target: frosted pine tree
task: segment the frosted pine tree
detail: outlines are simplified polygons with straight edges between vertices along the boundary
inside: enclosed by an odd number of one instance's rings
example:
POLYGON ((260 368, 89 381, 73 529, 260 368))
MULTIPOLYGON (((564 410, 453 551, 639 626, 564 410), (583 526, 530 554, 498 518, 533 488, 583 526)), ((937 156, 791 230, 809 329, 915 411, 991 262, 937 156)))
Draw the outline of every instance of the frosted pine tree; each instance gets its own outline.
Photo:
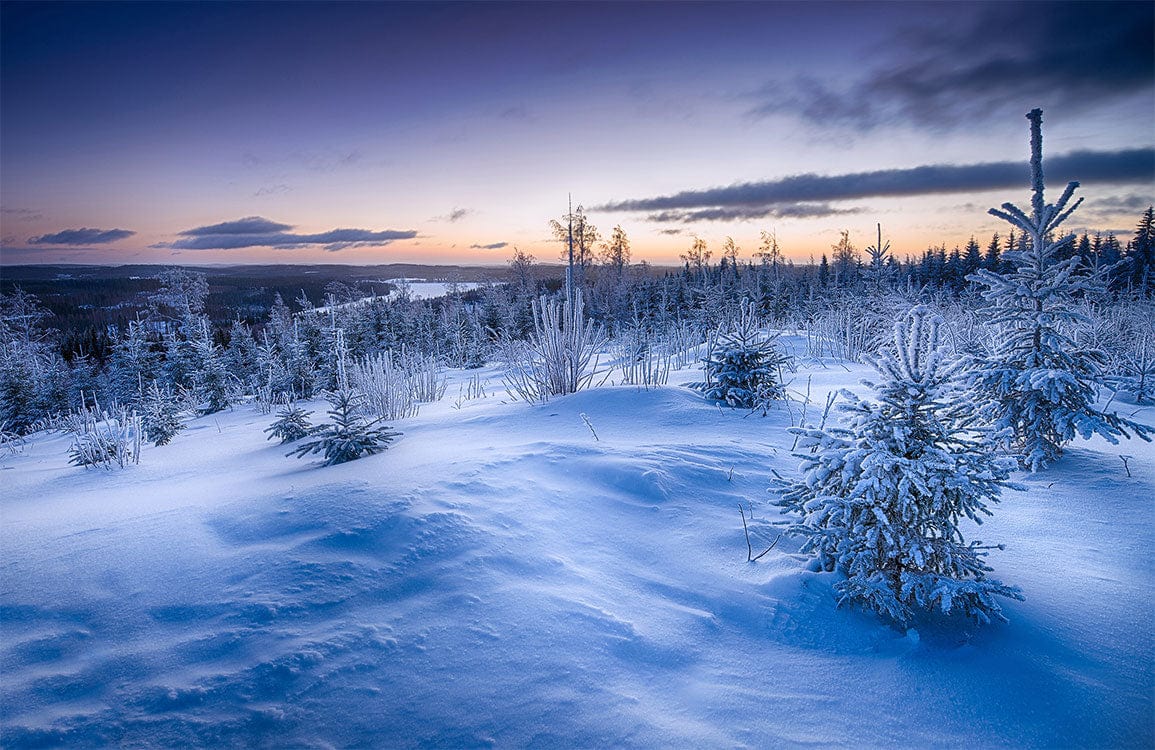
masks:
POLYGON ((311 433, 316 439, 300 445, 287 455, 301 457, 314 453, 323 453, 325 459, 323 465, 328 466, 354 460, 366 455, 372 455, 384 451, 399 433, 375 426, 381 419, 368 422, 361 416, 359 408, 361 397, 348 391, 340 391, 327 395, 331 407, 328 414, 333 423, 317 426, 311 433))
POLYGON ((1105 356, 1098 351, 1077 346, 1069 332, 1082 318, 1074 304, 1077 295, 1094 289, 1096 282, 1077 254, 1061 260, 1075 235, 1054 233, 1080 204, 1083 198, 1068 206, 1079 183, 1070 182, 1056 204, 1045 204, 1042 162, 1041 110, 1035 108, 1027 116, 1031 123, 1032 212, 1030 216, 1009 202, 989 212, 1020 229, 1026 246, 1005 252, 1004 261, 1014 264, 1016 270, 1001 274, 983 268, 968 278, 986 286, 986 319, 1000 331, 994 352, 976 359, 969 380, 983 406, 983 413, 996 429, 1005 432, 1021 466, 1036 472, 1060 457, 1063 446, 1077 435, 1087 439, 1096 432, 1114 444, 1133 433, 1148 441, 1151 429, 1095 407, 1105 356))
POLYGON ((180 399, 167 387, 162 387, 154 380, 144 392, 141 402, 141 426, 145 437, 156 446, 163 446, 170 442, 185 426, 180 417, 183 407, 180 399))
POLYGON ((704 360, 706 381, 689 385, 699 391, 708 399, 723 402, 731 406, 766 412, 770 402, 784 397, 785 387, 782 376, 783 371, 791 366, 791 359, 776 348, 776 335, 768 335, 759 330, 754 304, 744 301, 740 308, 738 318, 732 330, 721 335, 704 360))
POLYGON ((264 430, 268 435, 267 439, 279 438, 282 444, 293 442, 309 435, 314 429, 308 418, 313 414, 294 404, 290 404, 277 412, 278 419, 269 427, 264 430))
POLYGON ((236 399, 236 386, 238 382, 234 374, 229 372, 226 361, 222 354, 221 347, 214 342, 207 319, 202 319, 197 337, 192 343, 198 366, 193 375, 193 380, 198 396, 202 402, 202 412, 206 414, 214 413, 230 407, 236 399))
POLYGON ((161 370, 160 355, 153 351, 144 325, 138 321, 129 321, 126 331, 118 334, 108 365, 111 393, 117 402, 123 404, 134 404, 144 396, 143 384, 157 380, 161 370))
POLYGON ((792 431, 801 436, 803 478, 795 481, 781 480, 782 497, 777 503, 802 518, 788 528, 790 534, 805 538, 802 551, 815 553, 824 570, 842 572, 846 577, 835 585, 841 604, 856 602, 903 624, 918 610, 961 612, 982 622, 1003 618, 996 596, 1022 599, 1018 591, 986 576, 992 570, 983 562, 989 548, 964 539, 959 525, 965 518, 980 524, 1008 478, 1014 461, 994 457, 982 433, 971 424, 972 413, 952 382, 960 365, 950 361, 939 335, 940 319, 918 306, 894 326, 893 343, 870 360, 881 377, 877 384, 869 383, 880 400, 874 404, 843 391, 848 401, 839 407, 851 417, 845 428, 797 428, 792 431))

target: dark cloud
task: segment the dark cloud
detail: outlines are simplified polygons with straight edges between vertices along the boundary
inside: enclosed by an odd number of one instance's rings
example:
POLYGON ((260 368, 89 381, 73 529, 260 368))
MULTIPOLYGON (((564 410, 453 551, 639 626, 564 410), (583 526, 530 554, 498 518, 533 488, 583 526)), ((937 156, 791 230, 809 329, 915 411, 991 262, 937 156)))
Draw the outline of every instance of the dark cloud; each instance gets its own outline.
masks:
POLYGON ((282 183, 261 187, 253 193, 253 197, 261 197, 273 195, 285 194, 292 191, 292 186, 282 183))
POLYGON ((691 210, 674 209, 651 214, 645 219, 657 223, 680 222, 754 220, 768 217, 779 218, 816 218, 834 215, 858 213, 859 208, 837 209, 826 203, 787 203, 778 205, 758 206, 714 207, 691 210))
POLYGON ((273 155, 248 152, 243 153, 240 158, 242 164, 246 167, 258 169, 302 168, 311 172, 329 173, 337 170, 364 164, 365 156, 358 148, 346 151, 329 149, 320 151, 307 151, 299 150, 273 155))
POLYGON ((948 5, 937 27, 909 28, 897 34, 863 77, 842 88, 809 78, 772 82, 753 96, 757 102, 749 114, 756 116, 797 113, 814 122, 868 128, 899 122, 940 129, 961 128, 1006 109, 1058 108, 1065 112, 1088 111, 1117 98, 1137 94, 1151 97, 1155 91, 1155 4, 1148 2, 1035 2, 1027 3, 988 3, 953 7, 953 11, 978 7, 978 16, 960 20, 948 5))
POLYGON ((536 121, 536 117, 524 106, 511 106, 501 111, 498 115, 499 119, 526 122, 536 121))
POLYGON ((298 234, 287 232, 292 226, 271 221, 262 217, 247 217, 235 221, 200 227, 179 232, 183 238, 163 246, 176 250, 236 249, 250 247, 269 247, 289 249, 305 246, 320 245, 330 252, 358 246, 380 246, 394 241, 416 237, 417 233, 412 230, 391 230, 375 231, 363 229, 341 228, 314 234, 298 234))
POLYGON ((433 221, 442 221, 450 223, 455 223, 474 213, 475 212, 470 209, 455 207, 448 215, 434 217, 433 221))
POLYGON ((470 245, 470 249, 493 250, 501 249, 508 246, 509 242, 494 242, 496 243, 484 244, 474 244, 470 245))
POLYGON ((13 218, 18 221, 35 221, 43 218, 43 214, 32 209, 22 208, 1 208, 0 215, 13 218))
POLYGON ((1100 225, 1106 222, 1117 221, 1120 215, 1125 215, 1129 214, 1135 217, 1137 224, 1139 215, 1149 206, 1155 204, 1155 185, 1147 194, 1135 193, 1097 197, 1094 201, 1084 204, 1076 215, 1079 221, 1096 223, 1100 225))
POLYGON ((30 243, 40 245, 81 245, 104 244, 128 238, 136 234, 133 230, 113 229, 107 230, 91 228, 81 228, 79 229, 69 229, 50 234, 29 238, 30 243))
MULTIPOLYGON (((601 211, 653 212, 647 218, 655 222, 725 220, 766 217, 811 217, 842 213, 853 210, 832 208, 828 202, 878 197, 895 197, 964 192, 976 192, 1029 186, 1029 167, 1023 162, 993 162, 968 165, 933 165, 830 176, 803 174, 777 180, 740 184, 704 190, 693 190, 653 198, 612 202, 594 208, 601 211)), ((1053 186, 1076 178, 1083 183, 1150 184, 1155 176, 1155 148, 1142 148, 1110 152, 1079 151, 1047 159, 1044 164, 1045 174, 1053 186)))
POLYGON ((1152 192, 1147 194, 1133 194, 1109 196, 1094 200, 1095 208, 1107 211, 1142 211, 1155 202, 1152 192))
POLYGON ((278 223, 258 216, 251 216, 228 222, 194 228, 180 232, 179 235, 194 237, 224 235, 251 235, 275 233, 290 229, 292 225, 278 223))

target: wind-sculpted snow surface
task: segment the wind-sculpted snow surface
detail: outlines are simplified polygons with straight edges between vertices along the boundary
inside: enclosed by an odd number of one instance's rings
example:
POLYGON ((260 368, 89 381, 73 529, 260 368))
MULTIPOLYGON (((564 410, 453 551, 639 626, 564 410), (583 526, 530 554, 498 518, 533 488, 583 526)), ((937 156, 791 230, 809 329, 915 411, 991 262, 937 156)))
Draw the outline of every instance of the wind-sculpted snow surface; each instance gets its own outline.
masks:
MULTIPOLYGON (((332 467, 291 459, 261 432, 273 419, 244 407, 195 420, 166 447, 148 448, 140 465, 112 473, 68 467, 66 438, 39 435, 18 455, 2 458, 0 605, 0 741, 6 747, 70 746, 449 747, 1018 746, 1149 746, 1155 741, 1150 706, 1155 694, 1151 562, 1155 454, 1147 443, 1128 444, 1130 479, 1113 448, 1097 441, 1077 445, 1053 470, 1024 478, 1028 491, 1009 494, 983 530, 1009 546, 989 559, 997 574, 1020 585, 1027 600, 1004 605, 1011 623, 980 628, 963 620, 922 620, 903 633, 858 609, 835 609, 834 574, 812 572, 787 538, 756 564, 747 563, 738 502, 753 508, 752 541, 767 547, 785 521, 770 504, 771 470, 792 473, 790 411, 779 405, 765 419, 710 404, 688 388, 599 388, 534 406, 502 402, 499 372, 490 369, 490 397, 455 403, 448 397, 395 426, 404 433, 387 452, 332 467)), ((820 406, 829 388, 853 386, 866 370, 811 367, 812 397, 820 406)), ((693 382, 701 373, 681 370, 671 380, 693 382)))

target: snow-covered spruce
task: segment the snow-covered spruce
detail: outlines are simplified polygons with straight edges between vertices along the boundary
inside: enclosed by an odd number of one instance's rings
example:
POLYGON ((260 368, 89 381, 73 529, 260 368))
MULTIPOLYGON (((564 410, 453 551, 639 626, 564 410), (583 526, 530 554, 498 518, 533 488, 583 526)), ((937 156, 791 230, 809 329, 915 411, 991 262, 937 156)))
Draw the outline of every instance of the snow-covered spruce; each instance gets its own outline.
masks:
POLYGON ((170 442, 185 426, 180 417, 183 405, 169 387, 162 387, 154 380, 145 393, 141 403, 141 425, 144 437, 156 446, 163 446, 170 442))
POLYGON ((1103 382, 1104 353, 1079 347, 1068 333, 1083 318, 1075 309, 1075 296, 1095 289, 1099 282, 1083 265, 1079 254, 1060 261, 1061 253, 1074 241, 1074 234, 1054 236, 1060 224, 1081 204, 1082 198, 1067 208, 1078 182, 1070 182, 1056 204, 1044 204, 1042 163, 1041 109, 1027 114, 1031 122, 1032 212, 1030 216, 1009 202, 989 212, 1011 223, 1026 235, 1027 249, 1007 251, 1003 259, 1016 265, 1015 270, 1001 275, 985 268, 967 278, 985 285, 986 319, 1001 332, 995 351, 974 360, 969 379, 976 396, 984 401, 983 414, 998 429, 1004 431, 1022 467, 1036 472, 1060 458, 1063 445, 1078 435, 1086 439, 1096 432, 1112 443, 1134 434, 1148 441, 1153 429, 1096 408, 1098 384, 1103 382))
POLYGON ((791 431, 801 436, 803 477, 797 481, 782 480, 780 505, 801 517, 787 532, 805 538, 802 551, 815 553, 824 570, 842 572, 847 577, 834 585, 842 603, 857 602, 902 624, 920 610, 959 611, 982 622, 1004 618, 995 596, 1022 599, 1018 590, 986 577, 991 568, 983 562, 989 548, 964 539, 958 524, 964 518, 980 523, 1009 477, 1014 462, 996 457, 982 435, 971 423, 971 410, 952 383, 959 364, 950 360, 939 336, 940 319, 918 306, 894 326, 893 344, 869 360, 882 377, 877 384, 866 383, 876 391, 880 403, 870 403, 843 390, 849 401, 839 406, 850 418, 846 428, 796 428, 791 431))
POLYGON ((759 329, 753 304, 744 303, 733 330, 721 334, 703 361, 706 380, 689 386, 700 391, 707 399, 723 402, 733 407, 767 411, 769 403, 784 396, 783 370, 791 365, 790 359, 776 347, 777 334, 766 334, 759 329))
POLYGON ((268 434, 267 440, 279 438, 281 444, 293 442, 309 435, 314 429, 308 419, 313 413, 293 404, 286 406, 277 413, 277 420, 263 431, 268 434))
POLYGON ((328 466, 354 460, 366 455, 372 455, 384 451, 399 433, 375 426, 381 419, 368 422, 361 416, 359 406, 360 396, 348 391, 338 391, 327 395, 331 408, 327 413, 333 423, 318 425, 311 434, 317 438, 302 444, 286 455, 301 457, 314 453, 324 453, 323 465, 328 466))

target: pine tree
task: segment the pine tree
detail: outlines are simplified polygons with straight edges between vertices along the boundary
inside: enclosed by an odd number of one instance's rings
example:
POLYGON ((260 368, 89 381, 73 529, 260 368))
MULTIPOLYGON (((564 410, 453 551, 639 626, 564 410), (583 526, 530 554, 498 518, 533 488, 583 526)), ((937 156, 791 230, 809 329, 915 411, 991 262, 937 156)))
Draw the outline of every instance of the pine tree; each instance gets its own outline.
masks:
POLYGON ((307 436, 312 432, 314 428, 309 421, 312 412, 307 411, 294 404, 283 407, 277 414, 278 419, 269 427, 264 430, 268 435, 267 439, 279 438, 281 444, 292 442, 307 436))
POLYGON ((36 421, 67 406, 68 389, 65 375, 67 370, 58 353, 53 350, 43 325, 51 313, 43 307, 35 296, 15 287, 10 294, 0 296, 0 423, 17 432, 23 432, 31 428, 36 421))
POLYGON ((972 425, 973 414, 952 383, 959 363, 950 361, 939 334, 940 319, 918 306, 894 326, 893 343, 870 361, 882 378, 877 384, 870 383, 880 402, 871 404, 846 391, 841 409, 851 416, 846 428, 796 428, 791 431, 801 436, 803 477, 797 481, 781 480, 783 495, 778 504, 802 517, 788 532, 806 539, 801 551, 815 553, 824 569, 846 575, 835 587, 842 603, 857 602, 902 624, 920 610, 959 611, 982 622, 1003 618, 994 596, 1021 598, 1017 590, 985 576, 992 569, 983 562, 989 547, 964 540, 959 524, 965 518, 980 524, 989 504, 997 502, 1014 462, 994 457, 982 434, 972 425))
POLYGON ((202 411, 206 414, 214 413, 228 408, 234 402, 237 379, 228 369, 220 348, 214 341, 207 319, 201 319, 197 337, 191 344, 196 359, 196 368, 191 376, 202 405, 202 411))
POLYGON ((312 453, 323 453, 325 459, 322 465, 329 466, 357 459, 365 455, 372 455, 384 451, 399 433, 375 426, 381 419, 368 422, 361 416, 359 408, 360 397, 347 390, 328 394, 327 398, 331 406, 328 415, 332 423, 318 426, 312 433, 316 439, 302 444, 286 455, 302 457, 312 453))
POLYGON ((984 268, 997 272, 1001 269, 1002 260, 1001 257, 1001 242, 999 234, 995 232, 987 248, 983 263, 984 268))
POLYGON ((891 243, 882 241, 881 225, 877 223, 878 238, 877 243, 866 247, 865 251, 870 260, 864 274, 869 287, 876 296, 881 295, 888 286, 892 275, 892 270, 887 262, 894 259, 889 253, 891 243))
POLYGON ((792 362, 776 346, 776 335, 767 335, 758 329, 755 305, 743 300, 734 330, 722 334, 704 360, 706 381, 689 385, 700 392, 708 399, 723 402, 733 407, 751 409, 761 409, 765 416, 771 401, 783 398, 786 391, 781 374, 792 362))
POLYGON ((1129 273, 1131 282, 1135 290, 1142 294, 1150 296, 1155 293, 1155 206, 1149 206, 1144 213, 1137 228, 1127 256, 1130 261, 1129 273))
POLYGON ((160 359, 157 353, 153 351, 144 325, 138 321, 130 321, 125 332, 117 336, 108 368, 112 394, 119 404, 134 404, 142 397, 142 384, 156 380, 160 371, 160 359))
POLYGON ((179 417, 183 407, 180 401, 170 389, 162 387, 154 380, 145 392, 141 405, 142 411, 140 418, 144 436, 156 446, 163 446, 170 442, 186 426, 179 417))
POLYGON ((989 211, 1021 230, 1027 248, 1006 251, 1004 259, 1017 265, 1013 272, 1002 274, 983 269, 969 278, 988 287, 983 294, 988 304, 985 311, 989 323, 1001 330, 996 351, 975 361, 970 380, 978 396, 986 401, 982 410, 995 427, 1006 434, 1023 467, 1036 472, 1059 458, 1063 445, 1078 435, 1087 438, 1096 432, 1113 443, 1133 432, 1147 441, 1151 429, 1094 407, 1105 358, 1102 352, 1079 348, 1066 331, 1084 318, 1075 310, 1075 296, 1096 286, 1077 255, 1058 261, 1058 253, 1075 239, 1073 233, 1050 239, 1064 220, 1081 204, 1082 198, 1067 208, 1078 182, 1070 182, 1056 205, 1045 204, 1043 192, 1041 110, 1035 109, 1027 116, 1031 121, 1032 212, 1030 216, 1009 202, 989 211))
POLYGON ((256 388, 261 381, 259 362, 260 358, 259 347, 248 325, 240 320, 235 320, 230 328, 228 347, 224 354, 227 370, 250 391, 256 388))

